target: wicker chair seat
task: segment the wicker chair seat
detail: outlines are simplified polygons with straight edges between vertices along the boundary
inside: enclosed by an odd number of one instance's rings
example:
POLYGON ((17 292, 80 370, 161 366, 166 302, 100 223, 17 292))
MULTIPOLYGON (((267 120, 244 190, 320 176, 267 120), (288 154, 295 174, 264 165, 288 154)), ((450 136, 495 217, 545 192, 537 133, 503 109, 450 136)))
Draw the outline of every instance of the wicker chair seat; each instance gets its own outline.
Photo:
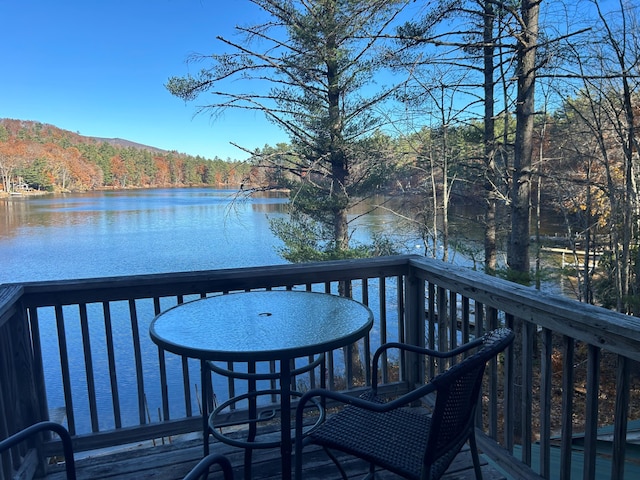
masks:
MULTIPOLYGON (((412 408, 398 408, 385 413, 373 412, 352 406, 348 406, 327 420, 322 426, 311 434, 314 443, 327 448, 336 448, 375 464, 407 478, 419 478, 423 462, 423 456, 426 449, 431 420, 428 415, 418 413, 412 408)), ((360 398, 381 403, 380 399, 372 396, 370 392, 366 392, 360 398)))

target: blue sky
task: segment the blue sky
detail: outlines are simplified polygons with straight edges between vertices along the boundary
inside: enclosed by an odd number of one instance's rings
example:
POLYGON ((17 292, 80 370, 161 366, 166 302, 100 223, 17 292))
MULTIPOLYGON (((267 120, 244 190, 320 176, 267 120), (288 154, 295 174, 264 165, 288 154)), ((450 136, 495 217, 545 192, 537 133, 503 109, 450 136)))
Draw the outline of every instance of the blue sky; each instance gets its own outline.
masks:
POLYGON ((234 142, 251 149, 287 140, 283 133, 258 114, 231 110, 214 122, 206 113, 195 116, 197 101, 188 104, 168 93, 163 85, 170 76, 180 76, 200 67, 186 64, 186 57, 192 53, 213 53, 222 44, 215 39, 216 35, 232 36, 234 25, 253 23, 258 10, 246 0, 0 0, 0 117, 39 121, 85 135, 112 138, 117 137, 161 148, 208 157, 243 159, 248 155, 228 143, 234 142))

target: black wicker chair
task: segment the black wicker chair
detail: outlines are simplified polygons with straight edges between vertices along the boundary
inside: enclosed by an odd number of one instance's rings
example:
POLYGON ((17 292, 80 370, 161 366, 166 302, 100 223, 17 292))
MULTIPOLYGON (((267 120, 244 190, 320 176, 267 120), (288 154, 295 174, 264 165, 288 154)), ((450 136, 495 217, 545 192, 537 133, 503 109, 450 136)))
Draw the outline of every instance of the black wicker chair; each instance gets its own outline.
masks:
MULTIPOLYGON (((8 437, 0 442, 0 453, 16 446, 20 443, 34 436, 46 431, 55 432, 60 438, 62 442, 66 474, 68 480, 76 480, 76 476, 75 461, 71 438, 67 430, 63 425, 50 421, 44 421, 32 425, 8 437)), ((222 472, 224 480, 233 480, 233 473, 231 465, 228 459, 224 456, 211 454, 203 458, 184 478, 184 480, 196 480, 208 473, 210 467, 217 463, 222 472)))
POLYGON ((354 397, 335 392, 319 389, 309 391, 301 398, 296 413, 295 475, 297 480, 302 480, 302 450, 305 445, 314 444, 322 446, 339 469, 343 478, 347 480, 347 474, 330 450, 338 450, 366 460, 370 465, 369 478, 373 478, 376 465, 408 479, 437 479, 442 476, 465 443, 469 441, 476 478, 482 478, 475 436, 475 414, 485 367, 488 361, 504 350, 513 341, 514 333, 502 327, 451 351, 444 353, 399 343, 384 344, 373 356, 372 389, 359 397, 354 397), (390 347, 442 358, 463 354, 469 355, 427 383, 387 403, 377 396, 377 365, 380 355, 390 347), (336 400, 348 405, 303 438, 302 425, 305 404, 314 397, 336 400), (435 404, 430 415, 406 407, 432 392, 436 395, 435 404))

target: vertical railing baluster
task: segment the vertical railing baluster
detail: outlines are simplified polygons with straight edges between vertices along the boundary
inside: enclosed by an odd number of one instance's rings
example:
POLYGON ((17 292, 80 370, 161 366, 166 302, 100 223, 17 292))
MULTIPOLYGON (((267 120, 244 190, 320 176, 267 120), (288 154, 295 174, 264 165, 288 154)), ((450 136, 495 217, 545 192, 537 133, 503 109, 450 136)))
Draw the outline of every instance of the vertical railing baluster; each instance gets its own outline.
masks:
MULTIPOLYGON (((444 287, 437 286, 437 330, 438 344, 437 349, 440 351, 447 351, 449 343, 447 336, 447 331, 448 323, 447 319, 448 315, 448 298, 447 291, 444 287)), ((436 360, 437 364, 437 372, 441 373, 445 371, 447 366, 445 360, 436 360)))
MULTIPOLYGON (((316 367, 309 372, 309 388, 312 389, 317 388, 318 384, 316 377, 316 367)), ((306 360, 308 363, 312 363, 315 359, 313 355, 309 355, 306 360)))
POLYGON ((405 304, 405 296, 404 292, 405 284, 405 278, 401 275, 396 276, 397 288, 397 314, 398 322, 397 320, 398 335, 397 337, 399 342, 406 342, 406 325, 404 320, 405 316, 405 311, 407 307, 405 304))
MULTIPOLYGON (((436 349, 436 325, 437 321, 436 302, 436 285, 432 282, 428 282, 428 309, 427 314, 428 336, 428 348, 433 350, 436 349)), ((435 359, 430 357, 428 360, 428 377, 433 378, 436 374, 436 366, 435 359)))
POLYGON ((54 309, 55 313, 60 358, 60 362, 63 385, 63 389, 65 401, 67 424, 69 432, 72 436, 76 434, 75 416, 73 406, 73 398, 71 385, 68 352, 66 340, 66 333, 63 309, 61 305, 56 305, 54 309))
MULTIPOLYGON (((384 345, 388 341, 387 328, 387 321, 386 278, 382 276, 378 277, 378 290, 379 296, 378 300, 379 302, 378 317, 380 324, 380 345, 384 345)), ((387 353, 383 352, 381 359, 381 375, 382 383, 387 383, 389 380, 389 366, 387 353)))
POLYGON ((624 480, 624 466, 626 454, 627 434, 627 426, 631 385, 630 382, 630 372, 631 360, 620 355, 617 355, 616 376, 616 392, 613 443, 611 480, 624 480))
MULTIPOLYGON (((478 333, 478 326, 484 323, 485 316, 484 313, 484 305, 476 300, 474 302, 474 310, 473 333, 473 337, 477 339, 478 333)), ((486 407, 483 401, 483 392, 481 387, 480 396, 479 407, 476 412, 476 425, 484 425, 484 416, 483 412, 486 407)), ((469 328, 471 331, 471 324, 469 328)))
MULTIPOLYGON (((514 349, 512 345, 506 352, 505 357, 505 379, 504 386, 505 392, 504 397, 505 425, 508 425, 510 428, 505 429, 505 447, 509 452, 513 453, 514 444, 515 440, 514 436, 515 416, 515 387, 514 383, 515 375, 515 366, 514 349)), ((514 327, 514 316, 505 314, 505 326, 513 331, 514 327)))
MULTIPOLYGON (((404 293, 405 285, 405 277, 399 274, 396 278, 397 292, 396 291, 397 314, 397 335, 398 341, 402 343, 406 342, 406 336, 405 303, 405 297, 404 293)), ((407 381, 405 355, 400 355, 399 360, 399 380, 403 381, 407 381)))
MULTIPOLYGON (((452 350, 457 346, 458 317, 457 293, 451 289, 449 292, 449 302, 448 315, 449 325, 448 329, 449 333, 449 349, 452 350)), ((452 362, 456 362, 456 359, 452 358, 452 362)))
POLYGON ((141 425, 146 425, 145 404, 145 397, 143 371, 141 347, 140 339, 139 324, 137 316, 137 312, 135 303, 135 299, 128 299, 130 320, 132 331, 132 338, 134 353, 135 368, 136 374, 137 395, 138 403, 139 421, 141 425))
POLYGON ((471 315, 470 310, 470 302, 469 297, 463 296, 461 300, 462 317, 461 330, 461 343, 464 344, 469 342, 470 338, 470 319, 471 315))
MULTIPOLYGON (((168 387, 167 380, 166 363, 165 352, 162 348, 158 347, 158 359, 160 379, 160 384, 161 396, 163 415, 163 420, 169 420, 168 401, 168 387)), ((146 404, 146 398, 145 401, 145 407, 149 407, 146 404)))
MULTIPOLYGON (((183 378, 183 390, 184 394, 185 414, 187 417, 191 417, 193 415, 192 406, 191 389, 189 369, 188 357, 182 356, 181 359, 181 366, 183 378)), ((211 389, 212 393, 214 391, 211 389)))
POLYGON ((484 330, 485 318, 485 308, 484 304, 476 300, 474 302, 475 308, 474 313, 473 337, 477 338, 483 335, 484 330))
MULTIPOLYGON (((327 376, 326 381, 330 390, 335 390, 336 384, 335 386, 334 363, 334 355, 335 351, 326 352, 326 369, 325 371, 327 376)), ((328 281, 324 283, 324 292, 331 295, 331 282, 328 281)))
POLYGON ((354 345, 349 345, 343 348, 343 353, 345 365, 345 377, 346 387, 344 388, 350 389, 354 387, 354 368, 353 355, 354 345))
POLYGON ((110 383, 112 406, 115 428, 118 429, 122 427, 122 421, 119 394, 115 356, 115 350, 113 336, 113 328, 109 301, 102 302, 105 328, 105 340, 106 344, 110 383))
MULTIPOLYGON (((498 432, 498 376, 497 359, 493 358, 488 363, 488 369, 489 385, 487 394, 488 398, 489 433, 492 438, 497 438, 498 432)), ((497 324, 498 311, 495 308, 487 307, 487 316, 488 330, 492 330, 496 328, 497 324)), ((484 334, 484 328, 481 328, 480 336, 484 334)))
POLYGON ((560 465, 560 478, 571 478, 572 441, 573 425, 573 405, 574 383, 574 363, 575 341, 572 337, 563 336, 562 401, 562 415, 560 465))
MULTIPOLYGON (((236 396, 235 384, 235 380, 232 376, 228 376, 227 378, 228 394, 228 398, 232 398, 236 396)), ((234 371, 234 363, 228 360, 227 365, 227 370, 234 371)), ((230 410, 236 410, 236 404, 234 403, 230 405, 230 410)), ((204 404, 205 399, 203 399, 204 404)))
MULTIPOLYGON (((185 409, 185 413, 187 417, 191 417, 193 414, 192 408, 191 387, 190 375, 188 358, 183 356, 181 358, 181 365, 183 380, 183 390, 185 409)), ((184 297, 181 295, 177 295, 177 304, 181 304, 184 303, 184 297)), ((154 298, 154 309, 156 315, 160 313, 160 307, 159 302, 156 307, 154 298)), ((210 385, 209 391, 212 395, 214 394, 213 385, 210 385)), ((206 293, 201 293, 199 298, 206 298, 206 293)), ((203 386, 200 387, 204 392, 203 386)))
MULTIPOLYGON (((354 380, 354 360, 359 361, 359 344, 351 344, 342 349, 344 355, 346 383, 346 388, 349 389, 353 388, 355 384, 354 380), (357 358, 355 358, 354 348, 357 353, 357 358)), ((353 289, 352 280, 348 279, 343 281, 344 294, 350 298, 353 296, 353 289)))
MULTIPOLYGON (((485 314, 484 305, 478 301, 474 299, 474 317, 473 326, 469 324, 469 332, 466 333, 470 334, 471 327, 473 327, 473 337, 478 338, 483 330, 483 326, 485 319, 485 314)), ((476 413, 476 425, 483 425, 484 420, 483 415, 483 411, 485 407, 483 400, 483 392, 481 388, 479 406, 476 413)), ((490 437, 491 435, 490 431, 489 433, 490 437)), ((489 426, 491 423, 489 421, 489 426)))
MULTIPOLYGON (((168 384, 166 366, 166 359, 164 350, 158 347, 158 356, 160 380, 160 385, 163 419, 164 421, 170 420, 169 402, 168 395, 168 384)), ((153 297, 154 315, 158 315, 161 311, 160 300, 158 297, 153 297)))
POLYGON ((92 432, 99 432, 99 427, 95 386, 95 379, 93 365, 93 360, 91 346, 91 338, 89 330, 87 311, 86 304, 82 303, 79 307, 80 320, 85 370, 90 417, 92 432))
POLYGON ((541 476, 547 479, 550 478, 551 458, 551 444, 550 440, 551 434, 551 411, 552 389, 552 382, 553 370, 552 366, 553 340, 552 330, 543 327, 542 331, 541 340, 540 393, 539 403, 540 407, 540 465, 539 469, 541 476))
MULTIPOLYGON (((364 351, 362 357, 364 364, 364 377, 363 382, 366 386, 370 384, 371 370, 371 339, 370 337, 371 333, 368 333, 364 338, 364 351)), ((368 278, 362 278, 362 304, 369 306, 369 285, 368 278)))
POLYGON ((596 474, 597 440, 598 418, 599 412, 598 403, 600 384, 600 375, 601 349, 593 345, 588 345, 587 372, 587 383, 586 388, 587 392, 585 416, 585 457, 583 480, 595 480, 596 474))
MULTIPOLYGON (((269 371, 271 374, 275 374, 277 367, 276 362, 275 360, 271 360, 270 362, 269 360, 269 371)), ((277 389, 277 380, 275 377, 269 380, 270 384, 270 389, 275 390, 277 389)), ((271 397, 271 401, 275 403, 276 401, 277 403, 277 395, 272 393, 271 397)))
POLYGON ((532 460, 532 420, 533 376, 533 362, 535 355, 533 350, 534 346, 535 325, 527 321, 521 319, 523 326, 523 358, 528 360, 521 363, 523 368, 522 375, 523 379, 522 383, 522 439, 523 461, 526 465, 531 466, 532 460))

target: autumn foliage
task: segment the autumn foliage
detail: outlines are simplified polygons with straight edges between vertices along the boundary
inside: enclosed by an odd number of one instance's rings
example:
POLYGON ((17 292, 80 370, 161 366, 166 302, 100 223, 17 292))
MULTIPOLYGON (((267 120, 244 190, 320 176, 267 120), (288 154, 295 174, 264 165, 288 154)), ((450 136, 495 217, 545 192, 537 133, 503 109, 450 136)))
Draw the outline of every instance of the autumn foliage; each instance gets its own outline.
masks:
POLYGON ((180 186, 196 186, 235 187, 242 183, 246 168, 242 162, 191 156, 172 151, 164 151, 151 147, 133 146, 124 141, 107 141, 81 135, 37 122, 7 119, 0 119, 0 191, 9 192, 16 184, 27 185, 30 189, 45 191, 83 191, 104 188, 128 188, 180 186))

